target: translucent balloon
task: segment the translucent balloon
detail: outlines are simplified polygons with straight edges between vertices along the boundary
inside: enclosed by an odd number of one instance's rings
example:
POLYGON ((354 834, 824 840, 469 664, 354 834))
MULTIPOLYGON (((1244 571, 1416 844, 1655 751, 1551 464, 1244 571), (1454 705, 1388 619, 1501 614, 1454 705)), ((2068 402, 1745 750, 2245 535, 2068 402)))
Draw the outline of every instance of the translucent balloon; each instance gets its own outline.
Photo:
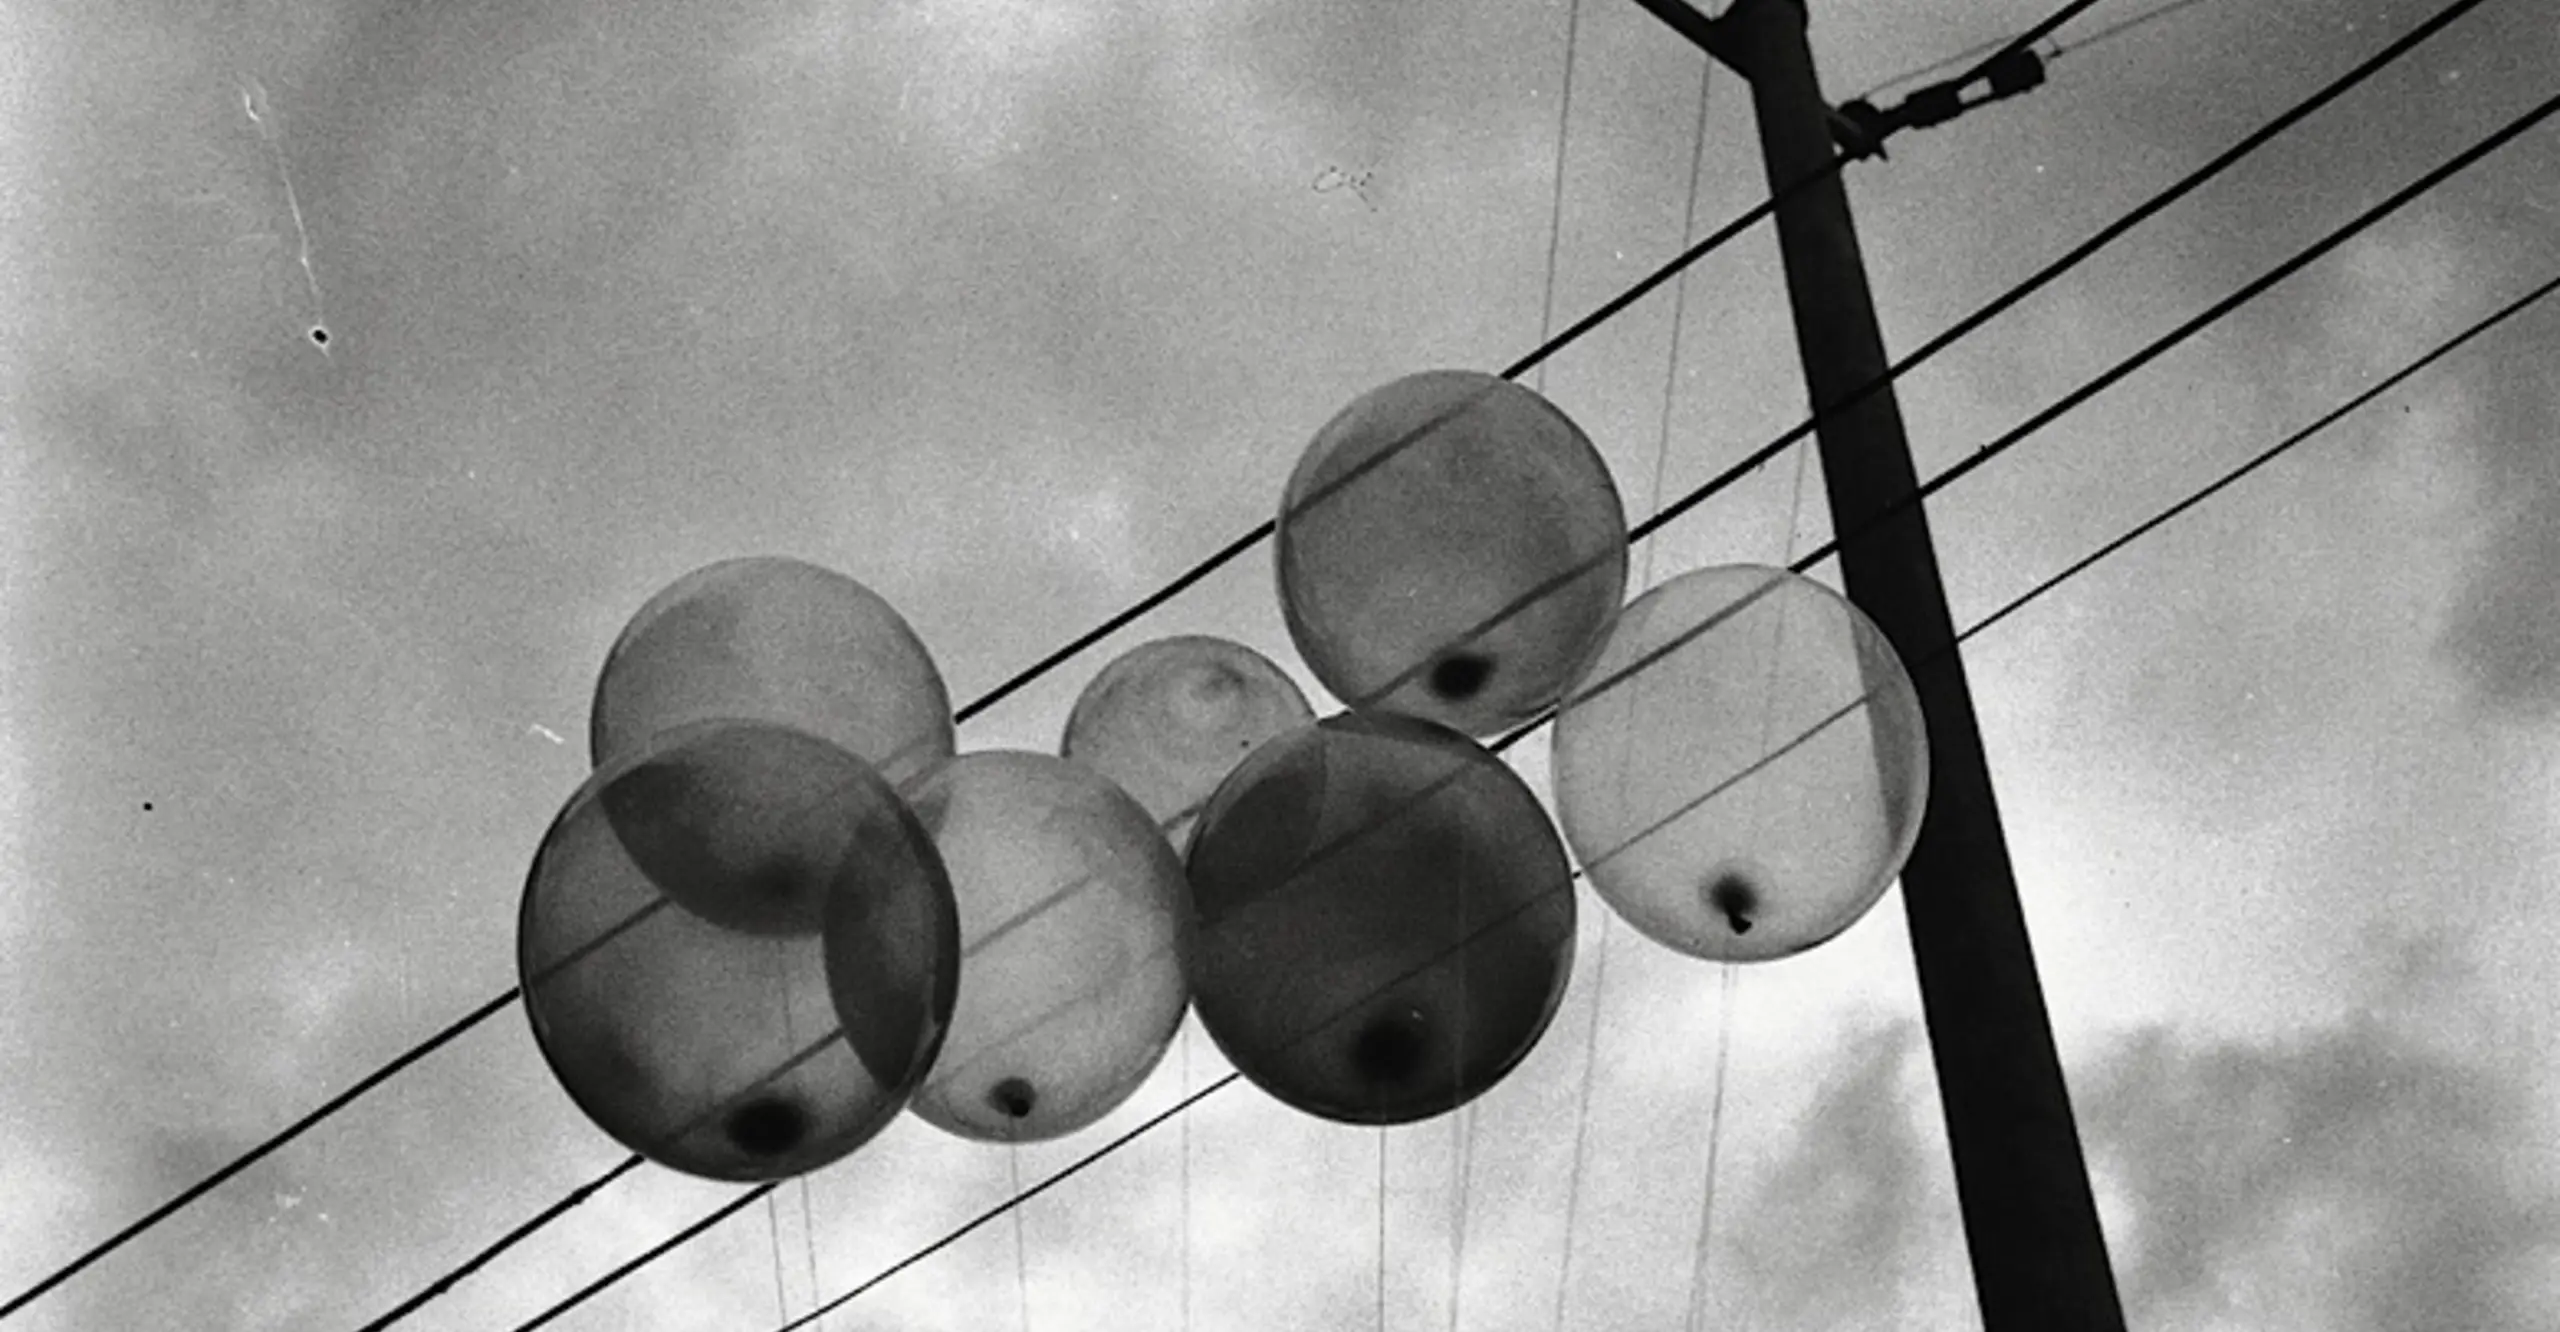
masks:
POLYGON ((917 816, 931 832, 949 871, 960 910, 963 960, 957 1007, 939 1062, 913 1101, 917 1115, 955 1135, 985 1141, 1043 1141, 1086 1127, 1123 1102, 1155 1068, 1182 1019, 1188 996, 1183 972, 1190 946, 1181 865, 1149 812, 1106 778, 1064 759, 1026 752, 991 751, 961 755, 923 776, 910 790, 917 816))
POLYGON ((598 766, 666 727, 713 718, 750 718, 788 725, 841 745, 898 785, 954 752, 954 729, 946 686, 920 639, 893 607, 863 585, 831 570, 781 557, 748 557, 713 563, 680 578, 644 603, 610 649, 597 682, 590 727, 591 753, 598 766))
POLYGON ((1245 756, 1264 741, 1312 720, 1313 712, 1296 684, 1267 658, 1242 645, 1214 637, 1184 635, 1143 644, 1107 665, 1083 691, 1068 719, 1061 744, 1061 755, 1093 768, 1132 795, 1160 822, 1173 846, 1183 846, 1201 805, 1245 756))
POLYGON ((709 723, 680 726, 624 752, 597 770, 566 803, 537 850, 520 911, 518 957, 525 1006, 539 1047, 564 1089, 597 1126, 633 1150, 676 1170, 718 1180, 775 1180, 842 1158, 892 1120, 931 1066, 953 1008, 959 964, 957 907, 929 835, 870 766, 828 741, 767 723, 709 723), (739 880, 791 880, 782 897, 825 902, 824 933, 766 937, 722 928, 670 905, 605 812, 610 803, 624 822, 667 831, 653 845, 690 872, 739 880), (698 847, 685 848, 680 830, 706 826, 690 805, 738 770, 756 773, 771 816, 750 826, 792 831, 766 848, 729 825, 698 847), (669 767, 690 775, 663 781, 669 767))
POLYGON ((1581 429, 1532 391, 1474 371, 1433 371, 1402 378, 1355 400, 1317 432, 1288 481, 1275 544, 1280 600, 1294 643, 1321 683, 1353 707, 1412 715, 1483 737, 1526 721, 1553 703, 1604 632, 1624 593, 1628 540, 1623 508, 1605 465, 1581 429))
POLYGON ((1917 836, 1929 782, 1926 731, 1914 687, 1895 651, 1863 612, 1828 587, 1785 570, 1739 565, 1698 570, 1663 583, 1628 606, 1560 714, 1554 730, 1552 774, 1563 829, 1599 895, 1641 932, 1683 953, 1727 962, 1794 955, 1836 936, 1869 910, 1901 868, 1917 836))
POLYGON ((1238 1071, 1278 1099, 1323 1118, 1358 1124, 1408 1123, 1455 1108, 1487 1090, 1527 1054, 1553 1017, 1570 973, 1576 912, 1564 849, 1534 796, 1502 762, 1456 732, 1407 718, 1352 712, 1295 730, 1260 747, 1217 791, 1203 813, 1187 858, 1199 933, 1193 997, 1203 1025, 1238 1071))

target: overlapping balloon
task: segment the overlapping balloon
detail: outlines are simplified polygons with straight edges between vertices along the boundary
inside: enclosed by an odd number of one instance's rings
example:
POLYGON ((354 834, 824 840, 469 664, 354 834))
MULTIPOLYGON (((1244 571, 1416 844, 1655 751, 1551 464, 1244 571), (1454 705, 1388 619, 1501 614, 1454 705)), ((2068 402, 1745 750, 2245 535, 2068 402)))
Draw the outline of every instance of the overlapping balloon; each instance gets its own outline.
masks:
POLYGON ((593 773, 568 800, 537 850, 521 908, 518 963, 535 1038, 569 1096, 604 1131, 661 1164, 714 1179, 779 1179, 859 1148, 904 1107, 955 1135, 992 1142, 1050 1138, 1089 1126, 1127 1099, 1157 1066, 1188 1005, 1239 1071, 1282 1103, 1348 1124, 1406 1123, 1464 1105, 1515 1068, 1547 1028, 1569 980, 1575 923, 1568 844, 1605 902, 1651 939, 1725 962, 1785 957, 1838 935, 1871 908, 1908 856, 1927 795, 1926 731, 1905 669, 1871 621, 1835 592, 1787 571, 1735 565, 1683 574, 1624 607, 1628 528, 1607 468, 1581 429, 1542 396, 1489 375, 1436 370, 1363 394, 1320 429, 1289 479, 1275 533, 1278 599, 1291 640, 1317 680, 1352 708, 1320 722, 1282 668, 1239 643, 1187 635, 1140 645, 1101 670, 1072 708, 1056 757, 1009 751, 957 754, 947 690, 918 636, 885 600, 842 574, 778 557, 724 561, 682 577, 643 605, 607 655, 592 704, 593 773), (1553 711, 1556 826, 1521 781, 1478 741, 1553 711))

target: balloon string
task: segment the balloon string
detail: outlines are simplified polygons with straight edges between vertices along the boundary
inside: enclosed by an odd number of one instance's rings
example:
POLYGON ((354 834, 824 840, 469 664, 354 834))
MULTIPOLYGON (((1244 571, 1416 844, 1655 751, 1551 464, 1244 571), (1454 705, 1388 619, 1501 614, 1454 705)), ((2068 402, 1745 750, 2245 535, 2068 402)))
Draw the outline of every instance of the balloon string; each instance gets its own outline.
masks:
MULTIPOLYGON (((1738 965, 1719 962, 1720 975, 1716 1051, 1708 1119, 1707 1156, 1685 1331, 1697 1332, 1702 1321, 1711 1270, 1712 1223, 1727 1080, 1734 993, 1738 978, 1738 965)), ((1782 567, 1793 563, 1795 546, 1798 540, 1809 451, 1799 449, 1782 567)), ((1785 621, 1782 609, 1774 646, 1764 716, 1762 750, 1768 751, 1775 716, 1774 699, 1778 663, 1783 660, 1785 621)))
POLYGON ((1602 911, 1596 945, 1590 1017, 1586 1025, 1585 1057, 1578 1099, 1578 1113, 1564 1218, 1564 1248, 1558 1276, 1554 1309, 1554 1326, 1560 1330, 1564 1324, 1587 1145, 1593 1087, 1596 1081, 1597 1038, 1605 993, 1612 912, 1602 911))
POLYGON ((1387 1138, 1387 1127, 1381 1124, 1376 1131, 1377 1199, 1375 1254, 1375 1276, 1378 1332, 1385 1332, 1386 1320, 1387 1138))
POLYGON ((1450 1267, 1451 1290, 1449 1324, 1450 1332, 1458 1329, 1463 1293, 1463 1278, 1468 1206, 1468 1179, 1471 1154, 1468 1149, 1473 1129, 1474 1107, 1470 1104, 1461 1108, 1451 1122, 1452 1174, 1452 1241, 1450 1267))
MULTIPOLYGON (((811 1185, 808 1176, 803 1176, 799 1182, 803 1221, 803 1231, 807 1265, 813 1304, 820 1298, 820 1281, 815 1239, 815 1231, 810 1193, 811 1185)), ((816 1328, 823 1332, 825 1315, 822 1310, 817 1316, 816 1328)))
MULTIPOLYGON (((1551 207, 1550 234, 1541 320, 1541 346, 1549 339, 1553 324, 1561 231, 1561 212, 1565 186, 1564 171, 1581 0, 1573 0, 1569 12, 1567 38, 1559 102, 1555 179, 1551 207)), ((1532 370, 1534 391, 1543 394, 1547 363, 1542 359, 1532 370)))
MULTIPOLYGON (((1556 160, 1541 330, 1542 344, 1551 329, 1557 278, 1573 79, 1581 7, 1580 0, 1573 0, 1570 7, 1559 104, 1556 160)), ((1569 1192, 1565 1220, 1564 1251, 1559 1273, 1556 1307, 1560 1326, 1572 1256, 1574 1193, 1569 1192)), ((1590 1064, 1586 1053, 1585 1080, 1582 1092, 1583 1122, 1577 1131, 1571 1188, 1578 1192, 1584 1133, 1587 1128, 1590 1064)), ((1543 360, 1533 371, 1533 389, 1543 395, 1547 367, 1543 360)), ((1589 1035, 1595 1043, 1597 1006, 1595 995, 1594 1022, 1589 1035)), ((1604 944, 1607 920, 1603 917, 1604 944)))
MULTIPOLYGON (((1569 11, 1559 97, 1548 250, 1546 257, 1539 340, 1543 346, 1552 334, 1558 273, 1571 107, 1581 8, 1580 0, 1572 0, 1569 11)), ((1466 1200, 1467 1167, 1472 1156, 1474 1119, 1470 1112, 1464 1123, 1465 1140, 1459 1150, 1456 1210, 1458 1227, 1453 1237, 1451 1328, 1457 1327, 1463 1271, 1463 1243, 1466 1200)), ((1531 370, 1533 391, 1544 395, 1547 365, 1543 358, 1531 370)), ((1566 1245, 1569 1265, 1571 1222, 1568 1218, 1566 1245)))
POLYGON ((1686 1332, 1699 1332, 1711 1267, 1712 1220, 1719 1160, 1734 994, 1740 969, 1736 964, 1722 963, 1717 1043, 1709 1116, 1707 1154, 1686 1332))
MULTIPOLYGON (((819 1300, 820 1282, 815 1240, 814 1214, 810 1196, 810 1180, 804 1173, 797 1182, 801 1206, 805 1261, 813 1305, 819 1300)), ((777 983, 781 993, 781 1004, 786 1048, 796 1047, 795 990, 791 983, 792 952, 785 945, 777 944, 774 949, 777 966, 777 983)), ((777 1289, 781 1283, 781 1261, 778 1234, 776 1239, 777 1289)), ((770 1193, 767 1198, 770 1217, 775 1200, 770 1193)), ((822 1312, 818 1317, 817 1327, 824 1329, 822 1312)))
MULTIPOLYGON (((1192 1189, 1190 1116, 1179 1116, 1180 1214, 1180 1273, 1181 1325, 1185 1332, 1191 1330, 1192 1278, 1192 1254, 1191 1199, 1192 1189)), ((1188 1097, 1193 1089, 1191 1025, 1187 1020, 1180 1029, 1180 1083, 1183 1094, 1188 1097)))
MULTIPOLYGON (((1027 1280, 1027 1263, 1022 1207, 1011 1207, 1014 1257, 1016 1265, 1019 1325, 1023 1332, 1030 1332, 1027 1280)), ((1012 1141, 1007 1144, 1009 1194, 1018 1199, 1022 1193, 1019 1166, 1020 1142, 1012 1141)))
POLYGON ((784 1272, 779 1231, 779 1223, 774 1194, 767 1192, 764 1200, 767 1205, 769 1235, 772 1243, 774 1286, 778 1318, 788 1322, 790 1315, 785 1291, 784 1272))
MULTIPOLYGON (((1784 660, 1784 645, 1787 634, 1787 605, 1783 598, 1771 604, 1777 619, 1764 688, 1762 763, 1767 763, 1772 757, 1770 750, 1774 735, 1778 696, 1777 684, 1784 660)), ((1779 568, 1784 569, 1793 564, 1800 526, 1805 482, 1811 450, 1799 449, 1796 453, 1797 464, 1784 551, 1779 568)), ((1765 782, 1758 784, 1758 792, 1772 792, 1772 783, 1765 782)), ((1765 846, 1766 839, 1754 838, 1765 846)))
MULTIPOLYGON (((1608 953, 1613 912, 1604 910, 1600 915, 1592 989, 1592 1007, 1586 1031, 1583 1073, 1565 1217, 1565 1248, 1558 1279, 1554 1326, 1561 1332, 1565 1321, 1590 1122, 1592 1093, 1597 1080, 1597 1039, 1605 1006, 1608 953)), ((1676 284, 1654 467, 1647 505, 1657 505, 1665 480, 1676 396, 1687 283, 1685 271, 1676 284)), ((1702 68, 1683 233, 1684 246, 1695 230, 1709 108, 1711 63, 1702 68)), ((1651 587, 1657 543, 1647 542, 1643 552, 1637 587, 1651 587)), ((1623 728, 1628 743, 1617 768, 1621 794, 1629 777, 1635 727, 1623 728)), ((1800 502, 1801 466, 1798 479, 1800 502)))
MULTIPOLYGON (((1476 1105, 1471 1100, 1458 1107, 1451 1120, 1452 1186, 1449 1328, 1456 1332, 1463 1292, 1464 1255, 1468 1201, 1468 1176, 1474 1142, 1476 1105)), ((1471 1011, 1470 973, 1461 956, 1456 971, 1459 997, 1450 1045, 1451 1086, 1463 1086, 1466 1043, 1466 1014, 1471 1011)), ((1467 905, 1462 897, 1453 897, 1453 937, 1466 938, 1467 905)))
MULTIPOLYGON (((1658 509, 1665 482, 1684 326, 1688 271, 1684 269, 1675 282, 1664 388, 1653 477, 1647 497, 1647 509, 1658 509)), ((1684 250, 1695 236, 1709 109, 1709 92, 1713 61, 1703 61, 1682 240, 1684 250)), ((1650 588, 1659 543, 1644 542, 1637 588, 1650 588)))
MULTIPOLYGON (((778 1316, 787 1322, 790 1316, 787 1296, 777 1200, 775 1194, 768 1192, 765 1197, 767 1208, 778 1316)), ((775 963, 773 975, 780 1007, 786 1050, 795 1044, 788 956, 783 945, 775 943, 767 953, 775 963)), ((812 1296, 814 1301, 817 1290, 813 1273, 812 1296)))

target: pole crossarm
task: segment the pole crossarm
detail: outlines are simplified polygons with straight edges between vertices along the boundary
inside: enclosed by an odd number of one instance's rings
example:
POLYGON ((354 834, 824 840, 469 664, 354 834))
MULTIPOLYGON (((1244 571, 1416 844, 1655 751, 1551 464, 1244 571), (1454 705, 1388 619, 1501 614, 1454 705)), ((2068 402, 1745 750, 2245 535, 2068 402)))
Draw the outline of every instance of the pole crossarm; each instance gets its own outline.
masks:
POLYGON ((1634 0, 1641 6, 1712 57, 1748 81, 1753 77, 1748 58, 1721 20, 1710 18, 1684 0, 1634 0))

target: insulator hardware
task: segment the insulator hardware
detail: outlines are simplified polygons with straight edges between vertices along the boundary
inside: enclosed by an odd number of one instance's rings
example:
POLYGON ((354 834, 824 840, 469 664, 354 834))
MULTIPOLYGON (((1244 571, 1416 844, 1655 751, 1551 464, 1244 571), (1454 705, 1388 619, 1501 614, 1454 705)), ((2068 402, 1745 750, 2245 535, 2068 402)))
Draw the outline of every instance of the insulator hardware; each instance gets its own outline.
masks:
POLYGON ((1927 128, 1954 120, 1970 110, 2034 89, 2047 81, 2044 59, 2030 48, 2001 53, 1978 74, 1942 81, 1916 90, 1890 109, 1880 109, 1863 97, 1842 105, 1831 113, 1829 124, 1834 144, 1852 160, 1888 156, 1883 145, 1888 136, 1904 128, 1927 128), (1987 94, 1967 101, 1962 93, 1977 81, 1987 85, 1987 94))

